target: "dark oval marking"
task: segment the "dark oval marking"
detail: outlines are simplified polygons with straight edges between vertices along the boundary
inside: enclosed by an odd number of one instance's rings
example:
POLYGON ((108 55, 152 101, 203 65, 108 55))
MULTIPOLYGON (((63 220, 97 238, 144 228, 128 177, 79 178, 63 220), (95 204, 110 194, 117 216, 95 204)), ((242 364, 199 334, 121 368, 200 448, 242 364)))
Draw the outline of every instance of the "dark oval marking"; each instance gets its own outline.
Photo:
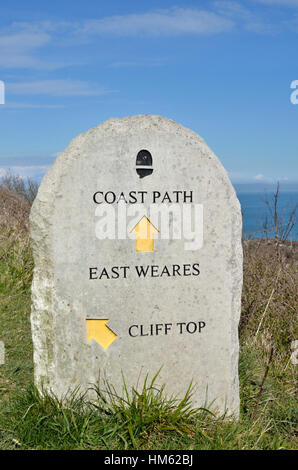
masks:
POLYGON ((153 162, 151 154, 148 150, 142 150, 140 151, 139 151, 137 156, 136 163, 137 167, 138 165, 147 166, 152 166, 153 162))
MULTIPOLYGON (((152 166, 153 162, 152 156, 150 152, 148 150, 142 149, 143 150, 139 151, 136 159, 136 166, 148 167, 152 166)), ((136 171, 140 178, 151 175, 153 172, 153 168, 136 168, 136 171)))

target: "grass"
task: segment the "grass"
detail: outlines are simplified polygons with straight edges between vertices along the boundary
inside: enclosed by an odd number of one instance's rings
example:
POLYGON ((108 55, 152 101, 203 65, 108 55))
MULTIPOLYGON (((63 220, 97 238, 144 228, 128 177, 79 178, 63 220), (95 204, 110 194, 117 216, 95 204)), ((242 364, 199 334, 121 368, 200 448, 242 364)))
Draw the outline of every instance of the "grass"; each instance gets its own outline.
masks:
POLYGON ((30 288, 32 276, 33 263, 31 251, 28 238, 24 233, 15 231, 10 232, 6 232, 2 229, 0 232, 0 340, 4 342, 5 346, 5 364, 0 366, 0 401, 4 400, 17 390, 24 389, 28 382, 32 380, 33 367, 32 358, 32 348, 30 322, 30 288))
POLYGON ((5 364, 0 366, 0 449, 173 449, 297 449, 297 406, 295 366, 291 363, 291 342, 298 337, 296 328, 297 294, 296 285, 297 245, 286 242, 278 243, 268 240, 252 240, 244 242, 244 280, 240 334, 240 352, 239 369, 241 400, 241 412, 239 421, 227 420, 223 417, 215 417, 205 409, 193 409, 191 405, 191 385, 182 400, 178 401, 173 398, 165 398, 163 388, 158 382, 158 373, 152 382, 145 381, 141 392, 126 389, 125 398, 117 397, 111 384, 106 384, 105 390, 94 389, 97 398, 91 402, 78 390, 62 400, 47 393, 40 394, 33 384, 32 350, 30 324, 30 289, 33 265, 31 250, 28 237, 27 208, 13 200, 13 213, 22 208, 24 216, 13 217, 13 223, 8 224, 9 214, 0 220, 0 339, 5 343, 6 357, 5 364), (269 373, 262 387, 266 368, 269 373))
POLYGON ((108 400, 109 392, 104 396, 102 391, 98 391, 98 400, 90 403, 78 391, 62 401, 46 393, 42 397, 33 385, 28 386, 25 391, 14 392, 10 400, 4 402, 0 420, 0 449, 10 449, 18 447, 16 440, 25 449, 170 449, 229 449, 294 449, 296 444, 295 437, 295 401, 289 390, 280 390, 276 397, 276 386, 273 375, 262 398, 257 419, 251 419, 258 390, 258 381, 262 375, 258 375, 259 356, 255 351, 246 352, 241 358, 240 366, 242 410, 239 422, 225 420, 221 417, 215 417, 205 410, 193 410, 190 406, 191 395, 189 390, 182 401, 165 400, 162 391, 155 393, 156 388, 155 384, 145 384, 141 393, 134 392, 125 400, 115 397, 111 404, 108 400))

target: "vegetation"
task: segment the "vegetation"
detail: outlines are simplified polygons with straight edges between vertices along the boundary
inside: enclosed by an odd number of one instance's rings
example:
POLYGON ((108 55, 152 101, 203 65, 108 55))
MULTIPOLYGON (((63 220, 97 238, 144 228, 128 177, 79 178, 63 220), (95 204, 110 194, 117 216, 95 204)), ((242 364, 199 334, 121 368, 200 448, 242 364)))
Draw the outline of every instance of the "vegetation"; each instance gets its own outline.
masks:
POLYGON ((94 389, 97 398, 91 402, 77 390, 62 401, 47 393, 40 394, 33 385, 33 372, 30 324, 30 288, 32 277, 33 262, 28 233, 28 216, 33 196, 26 193, 30 185, 9 178, 0 188, 0 340, 5 343, 6 359, 4 364, 0 366, 0 449, 224 449, 297 449, 297 398, 295 394, 295 367, 291 360, 291 342, 298 338, 296 326, 297 292, 295 280, 297 265, 297 244, 281 239, 264 239, 244 240, 244 279, 241 322, 239 327, 240 339, 240 359, 239 366, 241 401, 240 421, 226 420, 222 417, 215 417, 205 409, 191 409, 191 385, 182 400, 165 399, 162 386, 158 383, 158 373, 152 382, 145 381, 142 391, 128 390, 125 399, 118 398, 110 384, 106 384, 105 390, 94 389))

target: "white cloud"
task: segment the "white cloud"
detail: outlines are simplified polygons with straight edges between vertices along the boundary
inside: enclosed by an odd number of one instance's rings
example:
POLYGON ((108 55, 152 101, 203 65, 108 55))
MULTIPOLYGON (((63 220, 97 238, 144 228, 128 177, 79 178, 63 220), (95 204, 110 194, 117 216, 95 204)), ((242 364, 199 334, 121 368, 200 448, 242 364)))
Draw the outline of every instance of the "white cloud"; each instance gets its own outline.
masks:
MULTIPOLYGON (((175 7, 167 9, 154 10, 143 13, 136 13, 75 21, 14 22, 9 26, 0 30, 0 67, 7 68, 26 68, 52 70, 73 65, 84 65, 82 60, 74 52, 72 55, 66 52, 65 47, 74 49, 78 44, 86 45, 93 41, 95 36, 132 37, 169 37, 187 35, 209 35, 221 33, 230 33, 238 29, 244 29, 256 33, 266 33, 288 28, 296 28, 289 22, 280 22, 280 26, 268 24, 268 19, 264 12, 252 7, 257 2, 264 5, 282 5, 292 7, 298 7, 298 0, 251 0, 251 8, 245 7, 242 2, 234 0, 212 0, 210 10, 203 10, 195 7, 185 8, 175 7), (46 53, 48 45, 52 48, 50 56, 46 53), (56 58, 50 60, 49 56, 56 58)), ((135 61, 123 59, 114 62, 120 66, 132 66, 135 61)))
POLYGON ((50 38, 48 34, 41 32, 37 33, 17 32, 19 33, 2 35, 0 37, 0 48, 2 55, 7 47, 13 50, 25 51, 25 50, 39 47, 49 42, 50 38))
POLYGON ((47 34, 42 32, 36 33, 29 33, 20 31, 16 33, 0 35, 0 66, 8 68, 17 67, 36 67, 40 66, 40 61, 36 58, 32 56, 33 51, 44 46, 50 42, 50 36, 47 34))
POLYGON ((1 109, 52 109, 63 108, 66 106, 62 105, 58 105, 38 104, 28 103, 18 102, 8 102, 1 106, 1 109))
POLYGON ((111 93, 112 91, 86 81, 66 79, 58 79, 56 80, 46 80, 26 82, 16 83, 7 83, 6 87, 7 91, 7 94, 36 95, 61 96, 96 96, 111 93))
POLYGON ((255 0, 259 3, 270 5, 277 5, 289 7, 298 7, 298 0, 255 0))
POLYGON ((265 178, 263 174, 259 173, 261 174, 256 174, 258 175, 254 176, 254 179, 259 181, 260 180, 264 180, 264 178, 265 178))
POLYGON ((68 57, 62 57, 60 61, 54 60, 47 60, 41 54, 42 50, 49 45, 58 47, 67 45, 67 37, 73 34, 76 24, 63 22, 56 23, 52 22, 34 22, 30 23, 20 22, 14 22, 8 27, 0 30, 0 67, 7 68, 28 68, 53 70, 71 65, 82 65, 82 61, 74 60, 69 60, 68 57))
POLYGON ((268 22, 268 18, 255 9, 249 9, 238 2, 229 0, 218 0, 213 2, 213 7, 218 14, 225 16, 232 19, 236 22, 237 26, 243 29, 252 33, 261 34, 270 34, 278 32, 282 29, 278 24, 268 22))
POLYGON ((88 19, 75 22, 69 21, 18 22, 14 22, 8 27, 0 29, 0 67, 7 68, 29 68, 53 70, 71 65, 83 65, 82 61, 69 59, 63 50, 67 47, 73 47, 79 44, 87 44, 92 41, 94 35, 131 36, 147 35, 152 36, 167 36, 189 34, 211 34, 227 32, 233 29, 233 22, 212 12, 195 9, 174 8, 167 10, 161 10, 145 13, 104 17, 96 19, 88 19), (49 45, 56 48, 60 60, 53 60, 45 59, 46 55, 40 53, 49 45))
POLYGON ((245 29, 250 32, 252 33, 263 34, 272 34, 280 32, 282 28, 279 25, 267 23, 256 20, 257 21, 252 21, 246 24, 246 25, 245 29))
POLYGON ((229 176, 233 183, 238 184, 250 184, 255 183, 253 184, 262 183, 270 184, 272 183, 276 183, 276 181, 281 181, 285 182, 289 181, 289 178, 284 176, 279 178, 265 176, 264 174, 260 173, 259 173, 254 176, 250 173, 236 171, 232 170, 233 171, 228 171, 229 176))
POLYGON ((46 172, 50 169, 51 165, 29 165, 27 166, 16 166, 4 167, 0 167, 0 177, 2 177, 6 175, 8 171, 11 171, 12 173, 17 175, 23 178, 31 177, 32 178, 40 178, 45 175, 46 172))
POLYGON ((89 35, 97 34, 102 35, 107 34, 117 36, 168 36, 188 34, 212 34, 232 31, 234 24, 231 20, 222 17, 212 12, 203 10, 182 8, 170 8, 172 9, 154 11, 146 13, 113 16, 97 19, 84 21, 82 27, 79 28, 77 32, 82 34, 89 35))
POLYGON ((121 61, 114 62, 109 65, 109 67, 115 68, 136 67, 159 67, 165 65, 165 61, 161 59, 141 59, 137 60, 133 60, 121 61))
POLYGON ((224 16, 228 16, 235 19, 235 18, 244 19, 248 20, 253 17, 253 15, 250 10, 245 7, 239 3, 235 1, 226 0, 223 0, 219 1, 215 1, 213 2, 213 6, 217 13, 224 16))

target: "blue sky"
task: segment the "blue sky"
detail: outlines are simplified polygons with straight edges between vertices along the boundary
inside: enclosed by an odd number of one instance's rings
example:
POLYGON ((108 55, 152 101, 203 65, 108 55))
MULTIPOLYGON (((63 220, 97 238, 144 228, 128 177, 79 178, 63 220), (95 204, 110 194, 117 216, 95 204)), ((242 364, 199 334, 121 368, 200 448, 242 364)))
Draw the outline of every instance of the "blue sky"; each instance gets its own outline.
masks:
POLYGON ((90 1, 64 0, 45 2, 30 0, 11 0, 0 5, 0 78, 5 84, 5 105, 0 105, 0 176, 8 167, 23 176, 41 177, 73 137, 111 117, 119 117, 138 114, 158 114, 175 120, 199 133, 219 157, 235 183, 298 182, 298 105, 291 104, 291 83, 298 79, 298 0, 190 1, 151 0, 147 2, 130 0, 90 1))

